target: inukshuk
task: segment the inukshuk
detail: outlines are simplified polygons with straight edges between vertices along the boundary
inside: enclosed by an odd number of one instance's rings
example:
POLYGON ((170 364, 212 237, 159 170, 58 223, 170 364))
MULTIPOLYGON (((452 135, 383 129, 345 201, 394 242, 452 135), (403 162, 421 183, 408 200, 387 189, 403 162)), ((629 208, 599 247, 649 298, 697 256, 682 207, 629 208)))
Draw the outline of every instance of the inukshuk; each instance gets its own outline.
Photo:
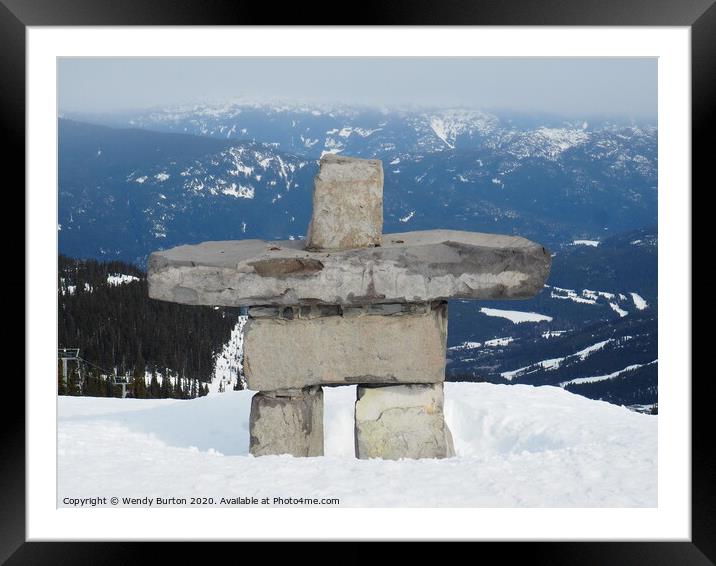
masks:
POLYGON ((438 230, 383 234, 383 174, 381 162, 330 155, 322 157, 314 189, 312 218, 305 241, 211 241, 153 253, 149 260, 149 297, 186 304, 249 307, 244 340, 244 370, 249 389, 257 391, 251 402, 250 451, 253 455, 286 454, 317 457, 323 454, 323 386, 358 384, 355 411, 355 450, 358 458, 443 458, 455 454, 443 411, 443 381, 446 372, 447 299, 526 299, 541 291, 550 268, 551 256, 543 246, 520 237, 460 231, 438 230))

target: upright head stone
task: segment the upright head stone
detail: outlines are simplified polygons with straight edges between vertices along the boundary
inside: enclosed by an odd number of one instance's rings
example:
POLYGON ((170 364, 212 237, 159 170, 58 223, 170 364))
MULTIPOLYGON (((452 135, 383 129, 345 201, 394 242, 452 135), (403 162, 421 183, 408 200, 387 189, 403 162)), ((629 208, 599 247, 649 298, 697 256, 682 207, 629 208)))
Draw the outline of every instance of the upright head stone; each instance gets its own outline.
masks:
POLYGON ((383 171, 381 161, 352 158, 329 154, 320 159, 320 170, 314 181, 313 212, 307 235, 307 249, 316 251, 323 250, 343 250, 347 249, 380 246, 382 242, 383 212, 383 171))

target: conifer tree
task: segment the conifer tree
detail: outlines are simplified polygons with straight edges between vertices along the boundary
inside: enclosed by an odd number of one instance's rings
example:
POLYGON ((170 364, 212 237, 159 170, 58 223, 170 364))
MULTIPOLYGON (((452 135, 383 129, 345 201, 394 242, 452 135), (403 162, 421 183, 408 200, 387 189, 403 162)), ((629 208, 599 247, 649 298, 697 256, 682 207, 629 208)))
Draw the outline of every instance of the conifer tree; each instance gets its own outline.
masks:
POLYGON ((111 376, 106 376, 105 384, 106 392, 106 397, 118 397, 120 394, 116 390, 114 383, 114 377, 110 375, 111 376))
POLYGON ((173 390, 170 378, 168 374, 168 370, 166 368, 162 376, 160 398, 168 398, 172 397, 173 390))
MULTIPOLYGON (((149 299, 145 273, 133 265, 117 261, 103 262, 92 260, 79 260, 60 255, 58 263, 58 315, 58 347, 80 347, 84 358, 101 367, 111 368, 120 375, 135 375, 148 358, 152 364, 182 375, 184 379, 204 380, 211 369, 215 354, 228 339, 237 321, 239 310, 167 303, 149 299), (119 285, 108 285, 107 275, 117 273, 130 275, 138 279, 119 285), (77 289, 73 294, 67 292, 69 285, 77 289), (86 282, 90 291, 84 292, 86 282)), ((170 392, 168 387, 160 396, 176 396, 176 390, 170 392)), ((108 383, 105 394, 119 394, 119 387, 110 391, 108 383)), ((182 383, 180 398, 192 394, 183 390, 187 384, 182 383)), ((96 384, 86 383, 86 391, 93 390, 96 384)), ((155 395, 148 380, 146 385, 150 395, 155 395)))
POLYGON ((130 389, 130 395, 134 398, 146 398, 147 394, 147 390, 145 378, 144 373, 139 374, 137 371, 132 378, 129 389, 130 389))
POLYGON ((62 370, 62 362, 58 360, 58 395, 67 395, 67 389, 64 378, 62 370))
POLYGON ((79 372, 76 366, 68 369, 67 395, 77 396, 81 395, 80 384, 80 379, 79 372))
POLYGON ((153 367, 149 391, 149 398, 160 398, 161 394, 160 386, 156 376, 156 371, 153 367))

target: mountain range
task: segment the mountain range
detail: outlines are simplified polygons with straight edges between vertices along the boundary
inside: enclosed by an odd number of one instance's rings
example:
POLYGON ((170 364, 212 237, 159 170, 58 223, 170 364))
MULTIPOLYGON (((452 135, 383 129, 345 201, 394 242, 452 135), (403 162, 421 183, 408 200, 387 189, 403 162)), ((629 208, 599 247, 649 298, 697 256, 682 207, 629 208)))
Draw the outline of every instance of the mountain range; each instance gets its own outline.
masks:
POLYGON ((313 181, 321 154, 328 152, 382 160, 384 169, 384 232, 445 228, 521 235, 546 245, 553 255, 553 267, 546 287, 534 300, 515 302, 450 302, 448 378, 452 379, 556 385, 592 397, 632 406, 653 405, 657 400, 657 129, 655 125, 600 119, 569 121, 555 117, 496 114, 470 109, 423 109, 401 110, 266 104, 231 103, 165 109, 107 116, 65 115, 59 119, 59 251, 71 257, 126 261, 143 268, 151 251, 211 239, 303 239, 310 218, 313 181))

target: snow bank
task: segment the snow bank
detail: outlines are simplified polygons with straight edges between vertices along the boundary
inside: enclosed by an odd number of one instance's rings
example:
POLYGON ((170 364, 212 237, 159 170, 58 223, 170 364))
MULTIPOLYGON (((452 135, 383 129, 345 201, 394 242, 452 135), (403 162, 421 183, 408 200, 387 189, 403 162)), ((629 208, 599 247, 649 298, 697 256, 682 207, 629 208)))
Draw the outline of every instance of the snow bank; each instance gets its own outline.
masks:
POLYGON ((62 397, 58 399, 59 413, 58 434, 59 506, 64 497, 114 496, 151 497, 338 497, 342 506, 549 507, 649 507, 657 504, 657 417, 575 395, 556 387, 509 386, 480 383, 447 383, 445 413, 454 438, 457 457, 444 460, 358 460, 354 458, 353 419, 355 387, 325 388, 325 457, 299 459, 288 456, 251 457, 248 453, 248 416, 252 391, 230 391, 192 400, 144 400, 62 397))

